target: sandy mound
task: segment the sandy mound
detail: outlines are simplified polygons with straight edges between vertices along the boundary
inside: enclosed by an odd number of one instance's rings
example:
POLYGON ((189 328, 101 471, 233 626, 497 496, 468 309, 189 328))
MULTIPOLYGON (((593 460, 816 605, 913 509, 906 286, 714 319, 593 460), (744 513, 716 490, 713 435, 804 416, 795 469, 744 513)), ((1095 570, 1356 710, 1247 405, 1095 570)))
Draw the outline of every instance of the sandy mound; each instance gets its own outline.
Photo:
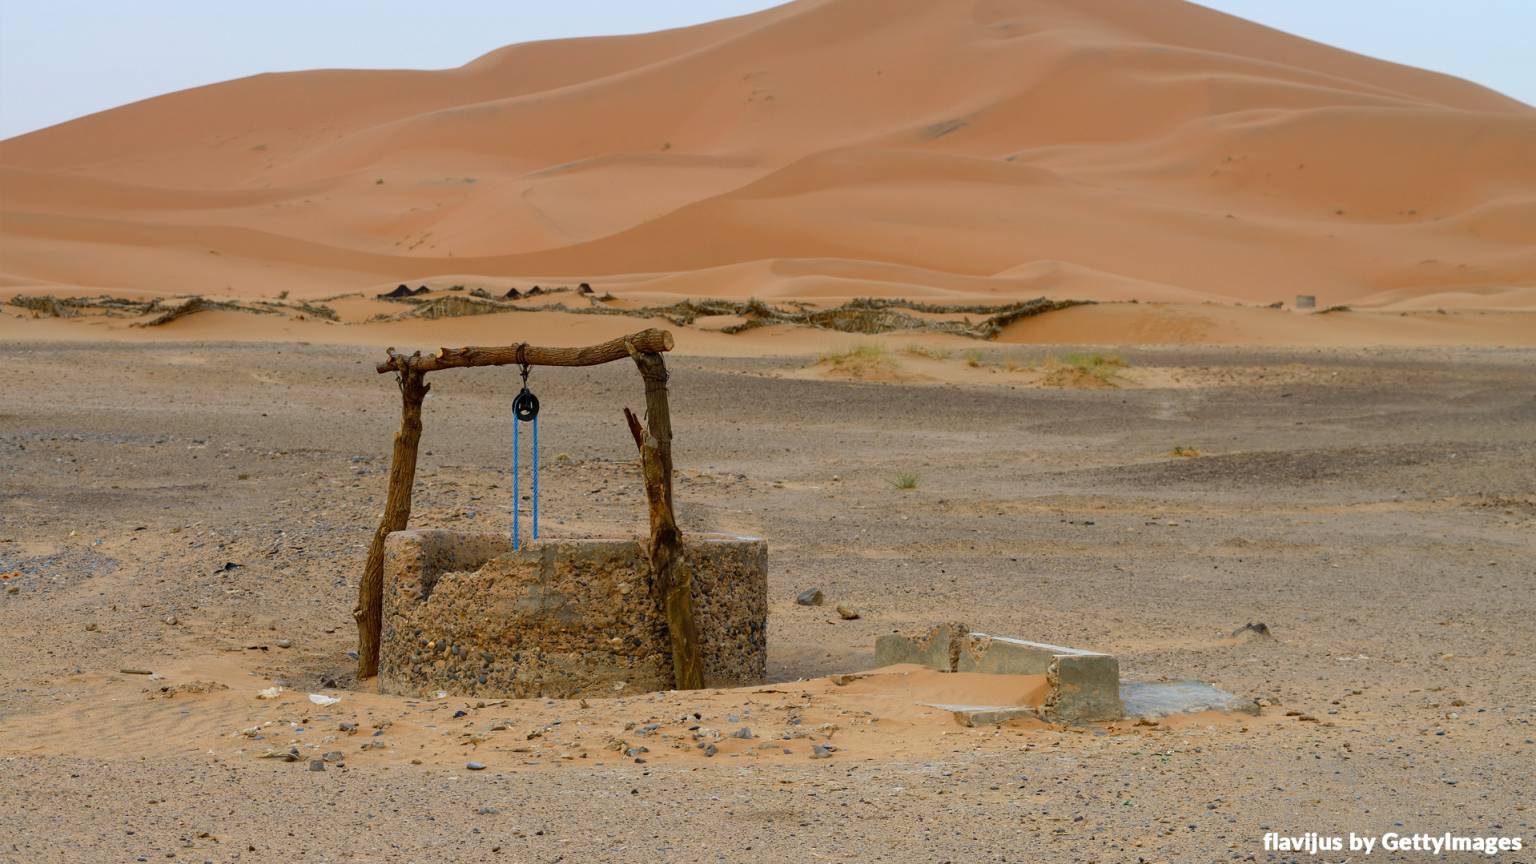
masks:
POLYGON ((1176 0, 1129 4, 1099 0, 799 1, 761 13, 686 29, 634 36, 515 45, 449 71, 324 71, 263 75, 146 100, 0 143, 0 284, 76 293, 76 287, 305 300, 454 275, 506 284, 590 280, 599 290, 689 296, 837 299, 865 296, 1004 301, 1039 297, 1186 302, 1212 299, 1267 303, 1311 292, 1325 304, 1532 309, 1536 300, 1536 110, 1465 81, 1343 52, 1176 0))

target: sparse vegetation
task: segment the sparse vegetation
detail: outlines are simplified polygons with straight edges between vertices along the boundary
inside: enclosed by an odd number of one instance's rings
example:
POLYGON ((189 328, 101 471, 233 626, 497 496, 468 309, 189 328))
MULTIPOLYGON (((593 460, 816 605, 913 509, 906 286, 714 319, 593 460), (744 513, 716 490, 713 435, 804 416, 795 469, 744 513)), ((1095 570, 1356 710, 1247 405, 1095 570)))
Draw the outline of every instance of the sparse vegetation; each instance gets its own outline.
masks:
POLYGON ((1117 354, 1090 353, 1086 354, 1070 354, 1060 359, 1053 357, 1047 359, 1046 364, 1048 371, 1042 382, 1045 386, 1102 388, 1118 386, 1117 379, 1129 365, 1117 354))
POLYGON ((908 355, 935 360, 945 360, 952 356, 952 352, 948 349, 936 348, 913 343, 906 346, 903 350, 908 355))
POLYGON ((1200 456, 1200 451, 1195 448, 1181 445, 1177 445, 1170 451, 1170 455, 1174 457, 1192 458, 1200 456))
POLYGON ((820 356, 818 362, 852 377, 859 378, 894 368, 896 364, 883 346, 876 344, 853 346, 845 351, 824 354, 820 356))
POLYGON ((917 488, 919 481, 919 475, 912 473, 900 473, 887 481, 893 488, 905 491, 917 488))
POLYGON ((973 349, 969 349, 963 355, 967 366, 974 368, 980 368, 983 364, 983 355, 979 350, 973 349))

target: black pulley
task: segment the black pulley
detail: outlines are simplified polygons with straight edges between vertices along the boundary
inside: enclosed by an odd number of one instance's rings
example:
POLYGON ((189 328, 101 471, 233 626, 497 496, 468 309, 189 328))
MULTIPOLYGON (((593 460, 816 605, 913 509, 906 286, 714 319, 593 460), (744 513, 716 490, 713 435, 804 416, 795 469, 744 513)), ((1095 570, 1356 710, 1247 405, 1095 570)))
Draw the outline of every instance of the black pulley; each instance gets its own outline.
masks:
POLYGON ((513 408, 516 419, 523 422, 533 421, 539 413, 539 399, 525 386, 514 399, 513 408))

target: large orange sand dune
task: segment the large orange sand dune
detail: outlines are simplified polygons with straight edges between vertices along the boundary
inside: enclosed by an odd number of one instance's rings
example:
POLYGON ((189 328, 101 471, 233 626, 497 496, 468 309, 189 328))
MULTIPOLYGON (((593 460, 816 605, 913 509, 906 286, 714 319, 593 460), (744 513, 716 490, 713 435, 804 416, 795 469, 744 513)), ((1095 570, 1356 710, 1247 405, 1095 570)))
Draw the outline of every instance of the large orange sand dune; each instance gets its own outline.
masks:
POLYGON ((266 75, 170 94, 0 142, 0 285, 22 288, 313 297, 453 274, 592 282, 602 287, 697 296, 1011 298, 1273 301, 1311 292, 1325 304, 1536 309, 1536 109, 1458 79, 1349 54, 1177 0, 803 0, 757 14, 672 32, 509 46, 452 71, 321 71, 266 75))

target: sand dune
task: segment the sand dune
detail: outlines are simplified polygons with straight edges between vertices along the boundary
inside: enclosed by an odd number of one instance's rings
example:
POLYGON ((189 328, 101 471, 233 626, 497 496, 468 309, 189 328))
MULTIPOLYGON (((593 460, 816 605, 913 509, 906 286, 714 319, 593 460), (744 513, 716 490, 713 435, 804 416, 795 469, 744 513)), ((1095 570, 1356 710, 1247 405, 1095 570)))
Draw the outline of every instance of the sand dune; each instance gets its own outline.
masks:
POLYGON ((801 0, 754 15, 664 33, 513 45, 446 72, 324 70, 266 75, 170 94, 0 142, 0 281, 66 294, 77 289, 305 298, 454 275, 464 284, 588 279, 621 294, 839 300, 862 295, 1012 300, 1042 295, 1105 300, 1271 302, 1310 292, 1327 305, 1536 309, 1536 110, 1474 84, 1333 49, 1177 0, 891 0, 801 0))

